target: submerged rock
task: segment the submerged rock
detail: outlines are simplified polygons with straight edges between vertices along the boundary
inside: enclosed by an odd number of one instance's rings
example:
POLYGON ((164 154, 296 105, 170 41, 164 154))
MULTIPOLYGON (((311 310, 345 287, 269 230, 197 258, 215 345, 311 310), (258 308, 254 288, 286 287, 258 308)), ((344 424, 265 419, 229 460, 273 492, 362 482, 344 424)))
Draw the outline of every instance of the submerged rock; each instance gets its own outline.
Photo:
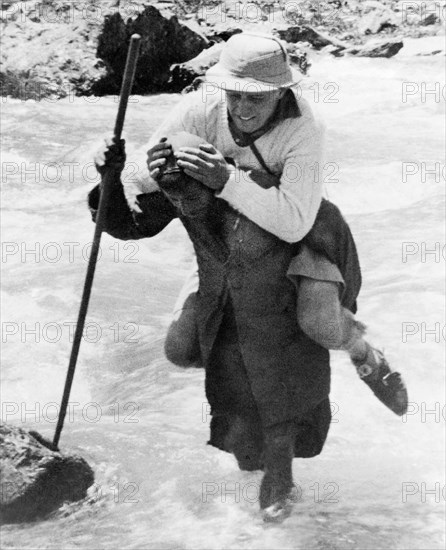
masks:
POLYGON ((394 40, 384 40, 382 41, 372 40, 362 46, 353 47, 345 50, 340 53, 351 54, 360 57, 383 57, 390 58, 397 54, 404 45, 401 40, 396 39, 394 40))
POLYGON ((309 26, 304 25, 302 26, 288 26, 284 28, 277 28, 276 32, 281 39, 287 42, 296 43, 303 42, 307 42, 312 45, 315 49, 319 50, 327 46, 335 46, 339 48, 345 48, 349 45, 332 36, 330 36, 326 33, 309 26))
POLYGON ((87 489, 94 483, 94 474, 92 469, 82 457, 74 455, 64 455, 59 452, 52 451, 43 445, 25 429, 14 427, 4 424, 0 424, 0 520, 4 523, 25 522, 43 518, 66 502, 73 502, 85 498, 87 494, 87 489))

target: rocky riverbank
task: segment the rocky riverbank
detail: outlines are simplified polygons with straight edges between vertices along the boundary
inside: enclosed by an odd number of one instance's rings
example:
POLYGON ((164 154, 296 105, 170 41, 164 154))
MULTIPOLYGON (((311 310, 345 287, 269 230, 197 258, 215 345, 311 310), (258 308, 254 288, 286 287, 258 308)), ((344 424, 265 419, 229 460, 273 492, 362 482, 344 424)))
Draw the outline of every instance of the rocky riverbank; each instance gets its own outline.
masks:
POLYGON ((304 74, 308 68, 307 54, 312 50, 323 50, 335 56, 350 55, 389 57, 396 54, 404 45, 404 37, 432 36, 444 33, 446 4, 444 0, 416 2, 385 0, 326 0, 322 2, 279 0, 228 1, 198 0, 86 0, 80 2, 47 0, 18 2, 14 0, 5 0, 2 5, 2 35, 0 83, 3 95, 24 99, 60 98, 69 95, 101 95, 118 93, 130 34, 137 32, 142 36, 141 51, 135 82, 134 93, 141 94, 165 91, 179 91, 190 84, 196 76, 217 60, 221 43, 233 33, 248 29, 275 33, 287 42, 292 61, 304 74))
POLYGON ((41 443, 39 436, 21 428, 9 426, 2 423, 0 427, 0 464, 1 468, 0 483, 1 492, 0 513, 0 520, 5 523, 12 523, 30 521, 42 518, 59 508, 65 502, 75 502, 87 497, 87 489, 94 483, 94 474, 92 469, 82 457, 75 455, 65 455, 49 449, 41 443))

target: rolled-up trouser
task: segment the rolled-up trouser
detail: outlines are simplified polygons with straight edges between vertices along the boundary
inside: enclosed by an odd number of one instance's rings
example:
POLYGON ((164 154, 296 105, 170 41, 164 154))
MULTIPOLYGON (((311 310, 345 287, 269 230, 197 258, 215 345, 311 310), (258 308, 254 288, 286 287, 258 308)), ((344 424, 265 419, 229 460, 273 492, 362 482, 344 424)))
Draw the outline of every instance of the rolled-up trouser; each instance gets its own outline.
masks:
POLYGON ((362 282, 360 265, 357 251, 353 236, 349 227, 337 206, 326 199, 322 200, 316 219, 311 230, 297 246, 298 250, 290 265, 288 275, 293 280, 293 275, 310 277, 318 280, 339 282, 340 286, 340 305, 355 314, 357 310, 357 301, 362 282))
POLYGON ((167 358, 173 363, 180 366, 201 366, 200 362, 200 352, 195 310, 196 304, 196 294, 199 284, 198 271, 198 267, 195 265, 185 282, 181 290, 174 307, 172 320, 167 333, 165 344, 165 353, 167 358))

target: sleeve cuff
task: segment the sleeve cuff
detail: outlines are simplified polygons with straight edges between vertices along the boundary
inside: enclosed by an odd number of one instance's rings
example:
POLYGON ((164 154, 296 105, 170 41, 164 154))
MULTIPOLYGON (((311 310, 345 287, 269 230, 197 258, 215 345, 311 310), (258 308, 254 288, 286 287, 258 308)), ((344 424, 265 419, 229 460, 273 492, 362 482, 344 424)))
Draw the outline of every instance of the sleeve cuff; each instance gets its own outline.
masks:
POLYGON ((227 181, 221 190, 216 192, 215 196, 224 200, 232 205, 234 204, 233 197, 239 194, 240 187, 239 183, 240 176, 236 173, 239 172, 236 168, 230 165, 230 175, 227 181))

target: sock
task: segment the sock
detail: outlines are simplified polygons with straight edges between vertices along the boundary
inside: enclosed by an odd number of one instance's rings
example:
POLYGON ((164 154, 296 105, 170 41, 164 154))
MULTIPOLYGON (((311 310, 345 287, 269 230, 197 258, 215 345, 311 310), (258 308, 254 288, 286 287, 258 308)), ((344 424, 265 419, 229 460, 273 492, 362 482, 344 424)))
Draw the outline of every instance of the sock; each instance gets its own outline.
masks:
POLYGON ((368 343, 363 339, 366 332, 366 325, 356 320, 353 314, 347 309, 343 308, 343 329, 344 339, 341 350, 342 349, 348 352, 353 363, 357 366, 365 362, 367 358, 370 347, 368 343))

